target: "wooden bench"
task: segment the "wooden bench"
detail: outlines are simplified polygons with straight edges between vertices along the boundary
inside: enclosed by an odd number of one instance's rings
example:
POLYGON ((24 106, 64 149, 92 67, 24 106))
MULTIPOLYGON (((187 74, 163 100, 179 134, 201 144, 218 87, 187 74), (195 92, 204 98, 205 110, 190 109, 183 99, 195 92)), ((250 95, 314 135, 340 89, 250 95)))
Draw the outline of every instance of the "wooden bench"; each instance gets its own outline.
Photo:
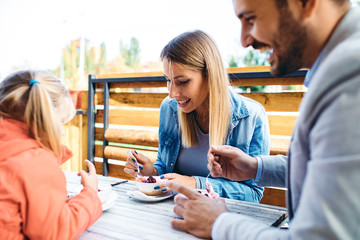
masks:
MULTIPOLYGON (((106 75, 89 75, 88 112, 88 159, 95 160, 97 171, 106 175, 117 177, 133 179, 123 171, 128 149, 137 149, 147 156, 154 162, 157 156, 158 138, 159 108, 162 101, 167 95, 165 79, 160 71, 151 73, 114 74, 106 75)), ((268 114, 271 138, 271 154, 286 154, 297 115, 298 110, 304 91, 289 92, 285 91, 273 93, 264 92, 248 93, 240 93, 259 102, 264 106, 268 114)), ((270 75, 268 67, 248 67, 246 68, 229 68, 228 71, 232 86, 287 86, 291 85, 302 86, 306 71, 302 70, 286 77, 275 78, 270 75)), ((285 189, 266 188, 262 202, 274 205, 285 206, 285 189)))

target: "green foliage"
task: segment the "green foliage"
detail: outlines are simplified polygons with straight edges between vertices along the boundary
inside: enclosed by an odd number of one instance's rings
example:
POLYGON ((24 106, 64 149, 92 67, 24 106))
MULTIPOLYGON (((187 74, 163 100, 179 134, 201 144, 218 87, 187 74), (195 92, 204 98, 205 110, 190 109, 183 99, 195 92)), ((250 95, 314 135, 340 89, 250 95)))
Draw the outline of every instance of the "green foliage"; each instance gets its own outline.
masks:
POLYGON ((98 74, 106 72, 106 52, 105 45, 103 42, 100 47, 95 47, 89 48, 88 41, 85 41, 85 47, 84 72, 85 76, 79 76, 79 69, 80 47, 80 40, 73 40, 63 51, 63 72, 66 85, 71 89, 87 88, 87 80, 86 76, 90 74, 98 74), (85 82, 80 82, 82 78, 85 82))
POLYGON ((239 59, 237 58, 233 55, 232 55, 228 65, 230 66, 228 67, 238 67, 239 65, 238 66, 239 59))
MULTIPOLYGON (((255 50, 251 49, 244 58, 243 62, 245 66, 262 66, 269 65, 267 59, 269 52, 267 51, 266 53, 262 54, 257 50, 255 50)), ((260 92, 264 90, 266 86, 252 86, 248 87, 238 87, 244 91, 256 92, 260 92)), ((238 67, 239 65, 240 59, 235 57, 236 56, 232 55, 229 62, 229 67, 238 67)))
POLYGON ((269 54, 269 51, 266 51, 266 52, 262 54, 257 50, 255 50, 251 49, 247 54, 244 59, 244 62, 245 66, 264 66, 269 65, 267 58, 269 54))
POLYGON ((132 37, 130 41, 130 46, 125 46, 121 40, 120 43, 120 53, 122 57, 125 61, 125 64, 135 70, 137 70, 140 66, 140 51, 139 42, 136 38, 132 37))

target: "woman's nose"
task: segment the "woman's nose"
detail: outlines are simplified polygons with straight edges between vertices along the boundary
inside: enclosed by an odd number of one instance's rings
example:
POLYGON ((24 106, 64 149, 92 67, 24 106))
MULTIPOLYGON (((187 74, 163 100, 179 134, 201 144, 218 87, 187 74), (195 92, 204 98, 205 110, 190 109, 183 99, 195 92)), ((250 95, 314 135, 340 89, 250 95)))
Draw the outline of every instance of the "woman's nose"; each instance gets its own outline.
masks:
POLYGON ((175 97, 179 96, 179 94, 178 90, 174 84, 168 83, 168 87, 169 95, 170 98, 177 98, 175 97))

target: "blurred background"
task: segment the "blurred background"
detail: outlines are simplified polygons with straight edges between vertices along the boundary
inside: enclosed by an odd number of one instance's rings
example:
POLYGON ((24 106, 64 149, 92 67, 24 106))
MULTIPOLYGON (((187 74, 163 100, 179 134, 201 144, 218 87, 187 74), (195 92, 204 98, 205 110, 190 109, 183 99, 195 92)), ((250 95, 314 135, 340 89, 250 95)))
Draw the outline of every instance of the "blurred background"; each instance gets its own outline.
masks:
MULTIPOLYGON (((179 34, 185 31, 200 29, 210 34, 218 44, 226 67, 267 65, 266 60, 267 56, 256 51, 242 49, 240 42, 240 34, 241 26, 234 13, 231 0, 130 0, 38 0, 0 0, 0 79, 17 70, 29 68, 47 70, 53 73, 64 81, 70 89, 87 89, 87 79, 89 74, 144 72, 162 71, 159 55, 161 50, 166 43, 179 34)), ((359 4, 360 0, 353 0, 352 4, 359 4)))

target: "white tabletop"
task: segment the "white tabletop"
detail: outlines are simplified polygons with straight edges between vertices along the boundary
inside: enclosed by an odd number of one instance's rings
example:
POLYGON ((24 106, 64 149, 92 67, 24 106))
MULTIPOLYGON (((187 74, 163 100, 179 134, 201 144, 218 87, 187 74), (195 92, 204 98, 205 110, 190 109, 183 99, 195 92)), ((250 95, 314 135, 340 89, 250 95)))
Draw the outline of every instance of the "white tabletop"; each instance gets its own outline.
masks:
MULTIPOLYGON (((158 202, 142 202, 129 197, 126 192, 130 190, 136 190, 135 182, 131 181, 117 185, 111 188, 117 193, 115 205, 102 213, 104 214, 86 231, 77 239, 95 240, 106 239, 124 239, 128 240, 137 239, 152 239, 156 240, 163 239, 199 239, 190 234, 174 228, 170 224, 170 219, 176 216, 173 212, 174 203, 172 197, 158 202)), ((253 217, 262 221, 269 225, 279 226, 284 221, 287 216, 286 209, 284 208, 235 200, 226 199, 226 204, 229 211, 241 213, 253 217)), ((80 178, 73 172, 64 171, 68 184, 80 184, 80 178)), ((99 183, 115 183, 122 179, 98 175, 98 179, 99 183)))

